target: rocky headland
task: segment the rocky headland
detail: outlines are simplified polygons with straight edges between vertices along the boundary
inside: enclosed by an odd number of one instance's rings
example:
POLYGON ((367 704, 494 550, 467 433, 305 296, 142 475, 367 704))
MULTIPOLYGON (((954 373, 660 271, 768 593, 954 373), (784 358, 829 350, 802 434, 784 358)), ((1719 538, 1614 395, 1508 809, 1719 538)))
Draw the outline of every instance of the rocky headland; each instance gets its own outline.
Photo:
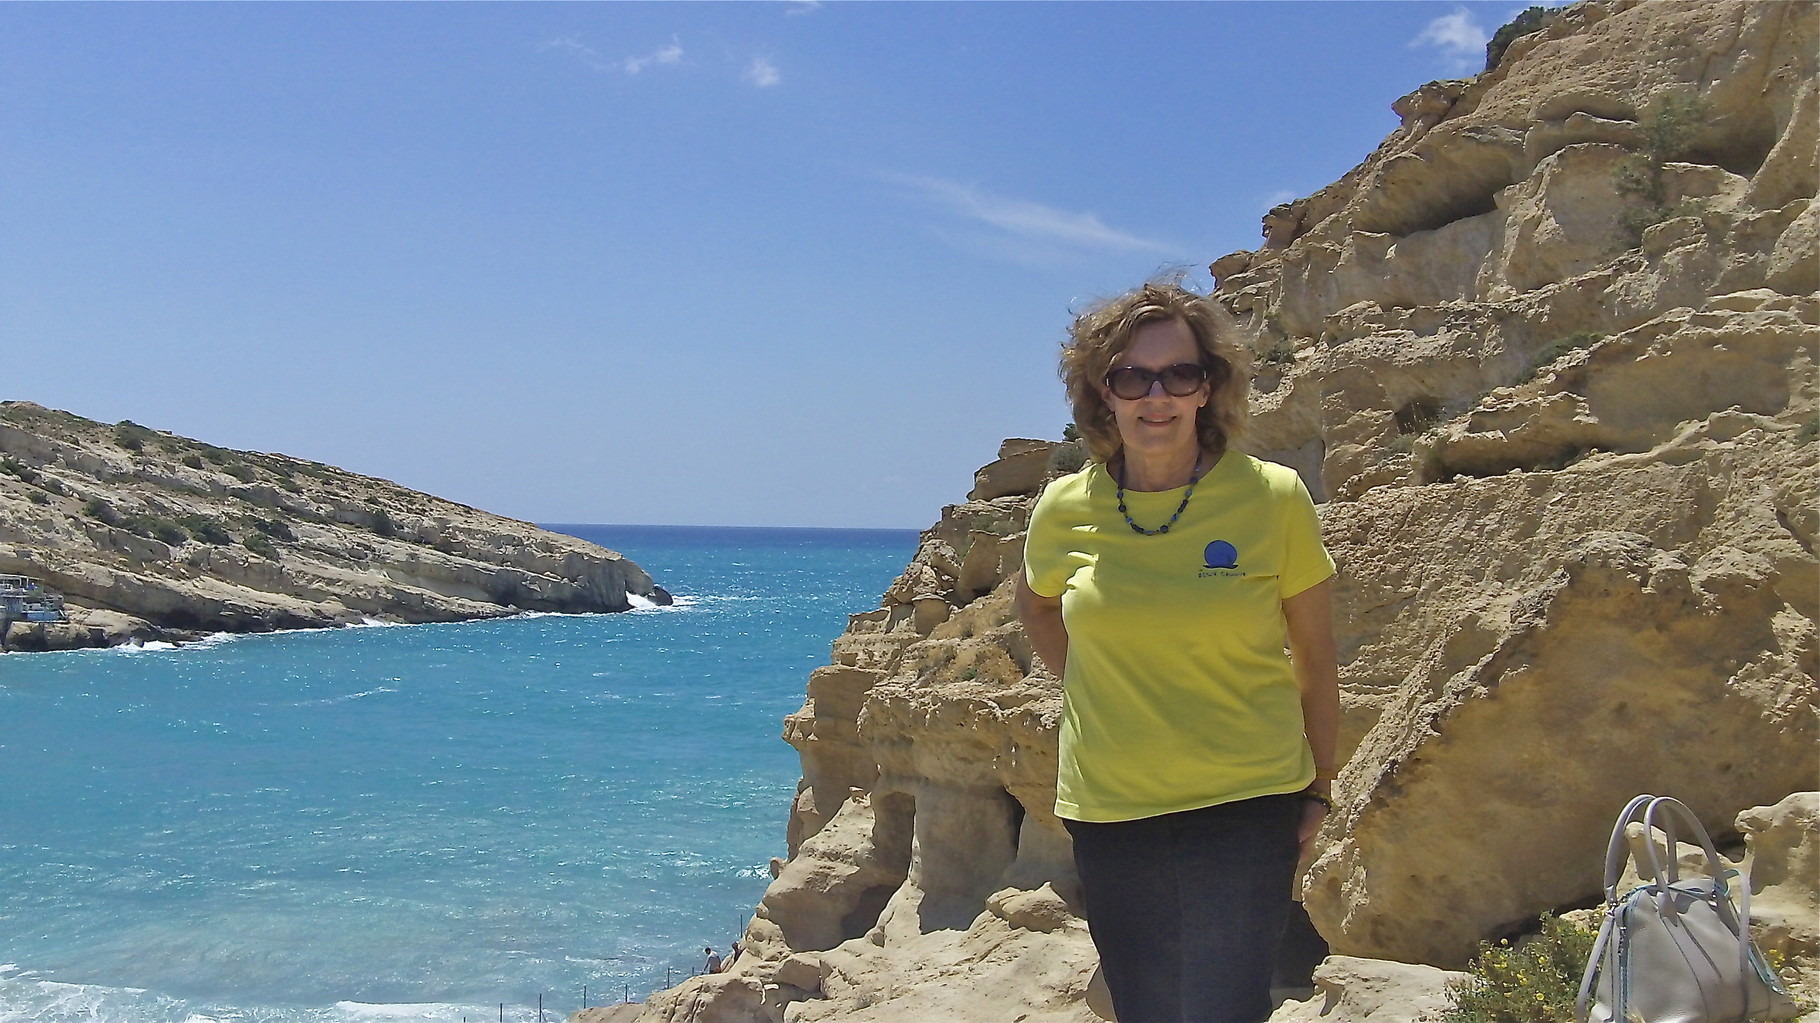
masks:
MULTIPOLYGON (((1330 953, 1275 1019, 1400 1022, 1436 1012, 1478 943, 1532 930, 1539 915, 1596 905, 1609 819, 1637 792, 1674 794, 1689 804, 1751 876, 1760 942, 1787 957, 1811 1000, 1820 936, 1816 675, 1820 673, 1820 385, 1816 382, 1820 6, 1743 0, 1591 0, 1552 14, 1475 79, 1432 83, 1394 103, 1403 125, 1343 179, 1266 217, 1263 246, 1215 260, 1216 291, 1255 356, 1253 453, 1296 467, 1320 503, 1324 535, 1337 560, 1347 759, 1333 813, 1300 882, 1306 911, 1330 953)), ((730 969, 652 996, 643 1023, 1090 1021, 1084 995, 1094 964, 1066 835, 1053 814, 1059 683, 1035 662, 1010 606, 1029 508, 1045 479, 1081 461, 1074 444, 1009 440, 964 503, 946 508, 878 609, 854 616, 783 730, 803 764, 782 856, 730 969)))
POLYGON ((0 402, 0 574, 31 575, 68 600, 67 623, 14 621, 5 627, 4 650, 47 650, 234 632, 347 625, 369 620, 416 623, 496 617, 528 611, 607 612, 627 610, 634 598, 668 604, 669 597, 637 564, 594 544, 320 463, 282 455, 225 449, 127 422, 109 425, 22 401, 0 402))

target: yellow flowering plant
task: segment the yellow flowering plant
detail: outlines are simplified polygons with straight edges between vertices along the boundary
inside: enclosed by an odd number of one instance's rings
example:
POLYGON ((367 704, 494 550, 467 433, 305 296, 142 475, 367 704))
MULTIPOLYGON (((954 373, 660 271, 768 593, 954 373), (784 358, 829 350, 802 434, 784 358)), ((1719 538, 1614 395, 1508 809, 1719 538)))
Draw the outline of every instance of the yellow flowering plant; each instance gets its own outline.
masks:
POLYGON ((1540 932, 1514 947, 1506 940, 1482 944, 1468 967, 1469 979, 1448 985, 1452 1006, 1443 1017, 1444 1023, 1568 1023, 1573 1019, 1578 986, 1595 937, 1592 931, 1547 914, 1540 918, 1540 932))

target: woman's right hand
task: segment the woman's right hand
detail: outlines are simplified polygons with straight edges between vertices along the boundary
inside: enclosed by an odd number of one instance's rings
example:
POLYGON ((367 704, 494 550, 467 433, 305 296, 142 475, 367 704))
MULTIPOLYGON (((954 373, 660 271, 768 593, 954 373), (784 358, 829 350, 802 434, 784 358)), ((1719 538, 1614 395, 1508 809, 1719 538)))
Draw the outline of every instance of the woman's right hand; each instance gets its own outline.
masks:
POLYGON ((1043 597, 1030 589, 1021 571, 1017 574, 1014 600, 1016 612, 1037 655, 1058 679, 1064 675, 1068 646, 1068 637, 1062 614, 1062 601, 1060 597, 1043 597))

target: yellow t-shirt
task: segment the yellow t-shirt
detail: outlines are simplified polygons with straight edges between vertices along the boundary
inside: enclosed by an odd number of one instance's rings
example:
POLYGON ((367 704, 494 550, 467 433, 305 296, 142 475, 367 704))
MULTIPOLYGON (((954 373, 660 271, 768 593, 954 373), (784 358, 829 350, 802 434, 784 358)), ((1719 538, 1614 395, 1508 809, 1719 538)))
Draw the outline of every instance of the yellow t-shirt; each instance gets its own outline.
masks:
MULTIPOLYGON (((1056 813, 1065 818, 1086 821, 1130 820, 1300 789, 1312 781, 1315 767, 1303 731, 1300 695, 1288 657, 1281 601, 1329 578, 1335 566, 1320 540, 1315 508, 1297 473, 1286 467, 1229 451, 1201 479, 1180 519, 1167 534, 1145 536, 1131 530, 1117 508, 1116 482, 1099 462, 1047 485, 1033 510, 1025 548, 1026 583, 1040 596, 1060 596, 1068 640, 1056 813)), ((1131 518, 1149 530, 1166 522, 1182 500, 1183 488, 1164 492, 1125 492, 1131 518)))

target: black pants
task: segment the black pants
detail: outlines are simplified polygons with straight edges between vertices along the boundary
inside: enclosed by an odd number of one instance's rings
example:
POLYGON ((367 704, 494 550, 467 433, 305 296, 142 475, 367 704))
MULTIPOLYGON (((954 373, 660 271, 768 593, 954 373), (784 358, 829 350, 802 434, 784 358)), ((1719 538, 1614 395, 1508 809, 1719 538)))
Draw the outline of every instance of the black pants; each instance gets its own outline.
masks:
POLYGON ((1126 822, 1098 823, 1067 821, 1091 932, 1120 1023, 1260 1023, 1273 1011, 1269 992, 1276 947, 1290 911, 1302 799, 1281 794, 1126 822))

